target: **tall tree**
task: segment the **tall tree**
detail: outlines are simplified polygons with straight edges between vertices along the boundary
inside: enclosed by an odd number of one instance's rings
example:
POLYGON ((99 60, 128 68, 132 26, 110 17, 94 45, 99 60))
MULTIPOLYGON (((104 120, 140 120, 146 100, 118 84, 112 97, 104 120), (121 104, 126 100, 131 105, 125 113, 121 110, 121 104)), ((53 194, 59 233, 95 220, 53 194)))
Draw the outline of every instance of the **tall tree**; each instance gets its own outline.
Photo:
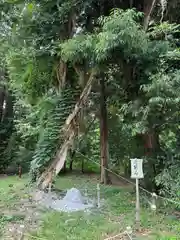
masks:
MULTIPOLYGON (((59 171, 64 163, 68 149, 72 148, 72 144, 84 131, 82 127, 87 120, 86 113, 101 115, 100 129, 95 124, 96 128, 93 133, 94 140, 90 145, 95 147, 92 152, 96 154, 98 149, 92 144, 97 143, 96 134, 99 138, 99 131, 101 128, 101 159, 102 165, 111 164, 116 166, 119 158, 111 149, 117 149, 117 143, 112 146, 112 137, 116 139, 129 139, 124 141, 120 141, 122 161, 119 161, 124 166, 128 166, 130 156, 143 156, 144 152, 138 145, 140 141, 145 140, 146 145, 150 149, 150 153, 147 157, 146 174, 152 172, 151 176, 145 178, 151 183, 156 181, 156 176, 161 174, 168 166, 164 160, 164 149, 170 151, 170 147, 164 141, 168 134, 177 134, 178 124, 175 124, 179 111, 176 105, 178 98, 176 90, 179 86, 178 73, 179 59, 178 40, 178 26, 163 21, 163 20, 178 21, 177 11, 173 8, 178 5, 177 1, 173 1, 167 5, 167 1, 161 1, 161 7, 158 1, 149 0, 127 1, 110 0, 98 1, 79 1, 69 0, 56 2, 47 0, 27 2, 20 1, 10 2, 5 0, 1 4, 2 8, 0 29, 2 54, 9 80, 8 87, 16 98, 14 107, 16 111, 14 116, 20 149, 28 150, 32 158, 31 165, 31 172, 37 171, 41 174, 47 170, 52 174, 55 170, 59 171), (104 95, 103 86, 97 84, 97 77, 103 70, 101 66, 105 66, 106 72, 103 73, 103 77, 106 81, 106 95, 104 95), (114 125, 109 127, 109 134, 107 134, 107 115, 106 110, 114 125), (110 158, 107 160, 107 135, 110 143, 110 158), (96 99, 101 93, 101 110, 97 108, 96 99), (140 12, 136 11, 130 7, 136 7, 140 12), (171 121, 175 123, 172 128, 171 121), (93 94, 89 93, 93 88, 93 94), (58 161, 60 155, 62 161, 58 161), (113 129, 117 134, 112 133, 113 129)), ((3 102, 3 94, 1 94, 1 113, 3 102)), ((90 132, 88 141, 93 138, 90 132)))

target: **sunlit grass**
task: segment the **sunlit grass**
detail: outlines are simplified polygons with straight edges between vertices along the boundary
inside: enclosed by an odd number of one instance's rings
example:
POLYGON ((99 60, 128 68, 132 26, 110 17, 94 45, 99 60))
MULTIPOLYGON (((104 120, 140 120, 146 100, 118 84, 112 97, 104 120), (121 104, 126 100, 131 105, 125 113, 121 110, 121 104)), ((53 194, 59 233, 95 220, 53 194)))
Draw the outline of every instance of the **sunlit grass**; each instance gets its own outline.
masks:
MULTIPOLYGON (((135 197, 128 187, 101 186, 101 195, 102 205, 100 210, 97 209, 90 212, 62 213, 47 210, 42 217, 43 221, 41 226, 36 233, 28 233, 31 235, 28 239, 33 240, 34 238, 48 240, 50 239, 55 240, 63 239, 64 240, 85 240, 83 239, 92 240, 99 240, 103 239, 107 236, 111 236, 124 231, 127 226, 135 227, 135 197)), ((180 239, 180 223, 176 218, 172 218, 163 214, 155 214, 148 208, 143 207, 141 202, 141 218, 142 232, 138 234, 138 239, 163 240, 176 240, 180 239)), ((1 188, 0 203, 1 209, 13 209, 13 207, 20 199, 24 197, 24 188, 28 181, 27 176, 20 179, 16 177, 10 177, 0 180, 0 190, 1 188)), ((96 198, 97 176, 95 175, 73 175, 64 175, 57 178, 55 185, 59 190, 66 190, 70 188, 75 187, 79 189, 84 193, 85 189, 90 198, 96 198)), ((0 221, 1 226, 6 226, 4 225, 13 218, 3 218, 1 216, 0 221)), ((18 219, 13 219, 13 221, 18 221, 18 219)))
MULTIPOLYGON (((35 236, 47 239, 65 239, 69 240, 71 239, 82 240, 86 239, 90 240, 103 239, 107 236, 110 236, 125 231, 127 226, 135 226, 135 196, 129 192, 129 188, 123 187, 101 186, 101 198, 105 201, 100 211, 95 211, 90 214, 84 213, 74 213, 70 214, 64 213, 51 212, 46 215, 44 223, 41 229, 37 232, 35 236)), ((178 239, 178 228, 179 224, 178 220, 170 221, 162 214, 153 214, 150 209, 142 208, 141 211, 141 216, 142 234, 139 234, 138 239, 148 239, 153 240, 168 239, 166 240, 178 239)), ((56 187, 61 190, 67 189, 72 187, 76 187, 83 190, 87 189, 89 197, 96 197, 96 188, 97 180, 94 176, 88 177, 85 175, 80 176, 72 175, 59 177, 56 181, 56 187)))

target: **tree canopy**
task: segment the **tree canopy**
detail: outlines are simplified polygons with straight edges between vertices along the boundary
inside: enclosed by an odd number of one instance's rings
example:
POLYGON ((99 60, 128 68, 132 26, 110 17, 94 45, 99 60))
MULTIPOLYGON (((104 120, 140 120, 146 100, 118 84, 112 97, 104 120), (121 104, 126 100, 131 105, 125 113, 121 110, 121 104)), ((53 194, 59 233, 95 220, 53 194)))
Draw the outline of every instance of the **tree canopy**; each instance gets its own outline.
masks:
POLYGON ((76 116, 73 140, 69 146, 67 160, 71 167, 74 160, 78 164, 80 160, 84 163, 81 156, 75 150, 86 156, 93 158, 103 166, 108 165, 116 171, 124 171, 128 176, 129 172, 129 158, 134 157, 141 157, 145 159, 144 169, 145 173, 144 184, 147 188, 170 192, 174 196, 179 197, 179 171, 180 167, 179 152, 179 106, 180 74, 179 63, 180 59, 179 42, 180 37, 179 28, 178 1, 131 1, 89 0, 27 1, 19 0, 13 1, 5 0, 0 3, 1 12, 0 35, 0 56, 1 60, 0 67, 0 170, 4 172, 8 165, 21 164, 35 178, 45 170, 57 155, 67 137, 61 131, 66 125, 68 117, 73 111, 89 81, 93 78, 91 89, 87 90, 76 116))

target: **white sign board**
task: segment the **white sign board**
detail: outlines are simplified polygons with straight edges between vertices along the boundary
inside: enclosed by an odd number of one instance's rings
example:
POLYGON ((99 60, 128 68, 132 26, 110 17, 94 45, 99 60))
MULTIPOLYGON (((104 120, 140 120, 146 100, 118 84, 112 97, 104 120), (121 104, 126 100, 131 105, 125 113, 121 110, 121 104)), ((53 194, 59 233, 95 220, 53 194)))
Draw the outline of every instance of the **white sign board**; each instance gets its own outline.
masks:
POLYGON ((136 159, 130 159, 131 161, 131 178, 135 179, 139 179, 144 178, 143 169, 143 159, 139 159, 135 158, 136 159))

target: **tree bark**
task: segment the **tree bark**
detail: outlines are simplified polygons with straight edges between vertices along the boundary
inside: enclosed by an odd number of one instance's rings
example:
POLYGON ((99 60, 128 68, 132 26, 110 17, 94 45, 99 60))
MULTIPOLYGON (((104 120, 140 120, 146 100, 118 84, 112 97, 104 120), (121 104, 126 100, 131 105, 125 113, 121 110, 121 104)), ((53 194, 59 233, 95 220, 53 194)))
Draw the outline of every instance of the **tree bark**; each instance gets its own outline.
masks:
POLYGON ((13 121, 13 100, 14 100, 12 95, 10 94, 12 93, 6 92, 5 98, 6 106, 4 112, 4 114, 2 118, 2 121, 6 119, 13 121))
POLYGON ((66 163, 65 161, 63 168, 63 173, 65 174, 67 172, 66 163))
POLYGON ((66 137, 64 137, 64 141, 61 146, 58 150, 54 159, 41 175, 37 181, 37 186, 41 188, 41 189, 45 189, 49 184, 51 181, 53 177, 57 176, 63 167, 67 154, 68 151, 72 145, 76 135, 77 135, 77 131, 76 127, 78 124, 78 115, 80 111, 87 101, 89 95, 91 91, 93 82, 95 78, 97 70, 96 69, 92 69, 90 74, 89 75, 89 79, 78 100, 72 112, 67 118, 64 125, 61 129, 60 134, 62 134, 66 137))
POLYGON ((106 100, 107 100, 105 92, 105 79, 103 74, 101 74, 100 83, 101 87, 100 96, 100 146, 101 164, 101 183, 107 184, 109 183, 108 170, 107 172, 108 164, 108 134, 107 115, 107 109, 106 100))
POLYGON ((1 87, 0 85, 0 123, 2 121, 3 111, 4 104, 4 100, 5 96, 4 87, 1 87))
POLYGON ((69 167, 69 171, 71 171, 72 173, 73 169, 73 165, 75 153, 75 151, 70 150, 70 158, 71 158, 69 167))
POLYGON ((130 8, 133 8, 133 4, 135 2, 132 0, 130 0, 129 5, 130 3, 130 8))
POLYGON ((1 123, 2 119, 4 108, 5 92, 5 88, 3 83, 4 79, 4 73, 1 69, 0 67, 0 121, 1 123))
POLYGON ((146 184, 146 188, 150 190, 150 191, 154 191, 158 190, 155 180, 155 177, 160 173, 164 166, 162 161, 161 160, 157 161, 157 156, 158 154, 161 155, 161 150, 159 140, 159 132, 155 129, 151 129, 151 131, 145 134, 144 135, 143 137, 145 145, 145 155, 149 158, 148 161, 148 175, 146 179, 147 179, 145 183, 146 184))
POLYGON ((81 172, 84 174, 85 173, 84 168, 84 158, 82 158, 81 162, 82 160, 81 165, 81 172))
MULTIPOLYGON (((13 98, 10 93, 6 92, 4 98, 5 103, 6 101, 5 110, 3 107, 3 110, 1 118, 1 123, 4 130, 0 135, 0 146, 1 152, 0 150, 1 164, 1 168, 0 170, 5 170, 9 163, 10 158, 4 155, 5 154, 5 150, 8 148, 12 149, 12 143, 13 142, 9 141, 11 136, 13 132, 13 98)), ((9 152, 8 156, 12 155, 9 152)))
POLYGON ((145 17, 144 15, 144 25, 143 23, 145 31, 149 28, 148 27, 150 19, 151 13, 152 13, 156 3, 156 0, 144 0, 144 9, 143 9, 145 17))

